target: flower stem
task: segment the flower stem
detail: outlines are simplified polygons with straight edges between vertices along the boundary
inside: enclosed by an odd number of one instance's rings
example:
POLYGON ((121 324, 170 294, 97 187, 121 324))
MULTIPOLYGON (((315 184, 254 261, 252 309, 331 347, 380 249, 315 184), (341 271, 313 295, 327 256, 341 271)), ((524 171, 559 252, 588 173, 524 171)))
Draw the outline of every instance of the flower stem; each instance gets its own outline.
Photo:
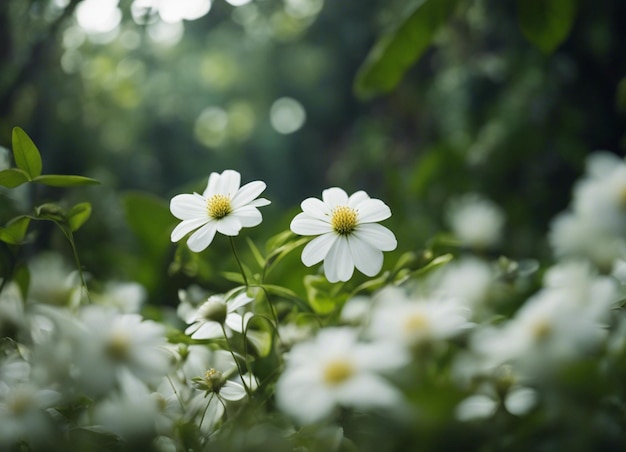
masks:
POLYGON ((233 238, 230 235, 229 238, 230 244, 236 261, 238 265, 244 281, 245 286, 248 287, 248 282, 247 277, 242 264, 240 260, 235 247, 233 238))
POLYGON ((247 395, 249 397, 251 396, 251 392, 248 386, 245 381, 244 375, 239 362, 234 354, 232 346, 224 325, 222 323, 221 327, 226 341, 230 352, 234 360, 236 365, 242 382, 247 395))

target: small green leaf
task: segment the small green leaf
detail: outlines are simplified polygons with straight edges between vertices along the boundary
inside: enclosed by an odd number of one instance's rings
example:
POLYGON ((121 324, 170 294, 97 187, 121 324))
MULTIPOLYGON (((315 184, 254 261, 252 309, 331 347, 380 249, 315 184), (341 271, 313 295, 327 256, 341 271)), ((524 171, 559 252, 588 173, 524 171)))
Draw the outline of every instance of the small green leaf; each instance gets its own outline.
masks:
POLYGON ((458 0, 424 0, 416 2, 414 6, 395 29, 381 37, 370 51, 357 73, 354 85, 355 94, 362 99, 367 99, 394 89, 403 77, 406 72, 422 55, 430 45, 436 34, 445 23, 456 7, 458 0))
POLYGON ((71 208, 67 215, 67 220, 71 231, 77 231, 89 218, 91 214, 92 209, 91 204, 87 202, 83 202, 75 205, 71 208))
POLYGON ((576 13, 577 5, 575 0, 517 0, 518 19, 519 25, 525 37, 542 51, 546 54, 550 54, 566 39, 570 32, 573 24, 576 13))
POLYGON ((222 276, 229 281, 234 282, 240 284, 244 284, 245 282, 243 276, 240 274, 242 273, 225 271, 220 273, 222 276))
POLYGON ((265 259, 262 255, 260 251, 253 241, 248 237, 246 237, 246 240, 254 257, 257 264, 261 269, 264 267, 265 263, 265 259))
POLYGON ((327 280, 323 275, 308 275, 304 277, 304 284, 308 300, 311 306, 316 313, 323 314, 328 314, 334 311, 344 303, 348 297, 348 294, 344 292, 337 293, 334 289, 334 285, 327 280))
POLYGON ((32 178, 33 182, 38 182, 48 186, 57 187, 70 187, 101 184, 98 180, 82 176, 72 175, 62 175, 48 174, 46 175, 42 175, 32 178))
POLYGON ((15 267, 13 274, 13 279, 18 286, 20 290, 23 300, 27 299, 30 282, 30 273, 27 265, 21 264, 15 267))
POLYGON ((14 127, 12 134, 12 142, 14 159, 17 167, 25 172, 30 178, 34 178, 40 175, 42 171, 42 162, 40 153, 36 146, 26 132, 19 127, 14 127))
POLYGON ((7 224, 5 228, 0 228, 0 240, 6 243, 15 245, 20 244, 23 242, 30 222, 30 218, 25 216, 21 216, 14 219, 7 224))
POLYGON ((56 204, 52 203, 46 203, 36 207, 35 208, 36 215, 38 219, 44 219, 48 220, 64 222, 66 217, 66 213, 62 207, 56 204))
POLYGON ((29 181, 30 179, 27 173, 20 169, 15 168, 11 168, 0 171, 0 185, 9 188, 13 188, 21 185, 29 181))

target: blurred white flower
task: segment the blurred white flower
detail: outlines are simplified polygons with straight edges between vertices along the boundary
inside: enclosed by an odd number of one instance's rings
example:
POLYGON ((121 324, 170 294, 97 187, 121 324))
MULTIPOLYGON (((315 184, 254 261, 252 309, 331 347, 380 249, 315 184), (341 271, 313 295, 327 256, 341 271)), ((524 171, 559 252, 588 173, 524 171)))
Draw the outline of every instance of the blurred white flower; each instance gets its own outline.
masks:
POLYGON ((204 251, 211 243, 217 231, 228 236, 237 236, 242 227, 252 227, 261 223, 263 217, 257 208, 271 203, 265 198, 257 198, 266 187, 265 183, 261 181, 254 181, 240 187, 240 173, 233 170, 226 170, 221 173, 210 173, 207 186, 202 195, 197 193, 176 195, 170 202, 170 210, 175 217, 182 220, 171 233, 171 240, 176 243, 189 233, 195 231, 187 241, 188 248, 195 252, 204 251))
POLYGON ((455 410, 455 415, 458 420, 465 421, 484 419, 493 416, 502 402, 508 413, 518 416, 522 416, 529 412, 536 405, 538 396, 536 391, 531 388, 520 386, 514 386, 508 389, 504 395, 502 401, 492 386, 484 385, 479 388, 478 393, 468 397, 458 404, 455 410))
POLYGON ((52 432, 52 427, 50 415, 45 410, 51 407, 61 399, 59 392, 44 388, 40 388, 30 383, 24 383, 9 387, 5 387, 0 390, 0 448, 10 450, 19 449, 18 443, 27 440, 34 449, 43 450, 49 436, 52 432))
POLYGON ((68 264, 60 254, 49 252, 39 254, 29 262, 29 267, 31 278, 29 290, 29 298, 34 302, 63 306, 68 306, 75 307, 79 305, 81 300, 81 285, 78 273, 70 268, 68 264))
POLYGON ((146 288, 139 283, 131 282, 122 282, 112 281, 107 283, 103 293, 92 295, 93 301, 106 305, 113 306, 119 311, 125 313, 138 313, 147 296, 146 288))
POLYGON ((191 335, 192 339, 211 339, 223 336, 224 334, 229 338, 232 334, 232 330, 242 334, 252 314, 248 312, 243 315, 239 314, 237 310, 253 301, 253 298, 249 297, 244 290, 233 297, 226 295, 213 295, 194 312, 191 313, 185 320, 192 324, 185 330, 185 334, 191 335))
POLYGON ((85 330, 77 345, 74 358, 77 376, 82 386, 89 393, 100 394, 106 392, 119 382, 120 371, 126 370, 147 384, 157 384, 170 368, 171 359, 166 350, 165 326, 154 321, 144 320, 137 314, 121 314, 112 309, 97 305, 92 305, 83 309, 79 315, 85 330))
POLYGON ((449 205, 447 211, 447 221, 453 233, 464 245, 480 249, 491 247, 499 242, 501 238, 505 219, 504 214, 501 208, 491 201, 477 194, 471 193, 452 200, 449 205))
POLYGON ((294 345, 287 358, 287 365, 276 386, 276 402, 279 409, 291 416, 300 424, 310 424, 322 420, 330 415, 337 406, 351 407, 363 409, 401 407, 403 398, 401 393, 378 373, 392 371, 408 363, 408 356, 402 347, 380 342, 368 343, 359 342, 355 330, 348 328, 328 328, 320 331, 314 339, 294 345))
POLYGON ((493 267, 483 261, 476 258, 466 257, 451 262, 437 270, 428 278, 428 282, 432 284, 431 291, 441 296, 450 297, 474 309, 481 304, 484 304, 494 283, 495 277, 495 273, 493 267))
POLYGON ((450 298, 444 298, 412 299, 402 288, 388 287, 375 294, 375 305, 368 328, 368 332, 372 338, 383 340, 391 340, 410 348, 414 347, 422 343, 450 339, 471 328, 473 324, 467 321, 472 312, 467 307, 450 298))
POLYGON ((324 260, 324 272, 329 282, 347 281, 351 278, 355 267, 367 276, 374 276, 381 270, 383 262, 383 251, 393 251, 397 245, 396 237, 389 229, 376 223, 391 217, 391 212, 388 206, 378 199, 372 199, 363 190, 348 196, 344 190, 335 187, 323 190, 322 199, 308 198, 301 203, 302 211, 292 221, 290 227, 293 232, 300 235, 319 235, 306 245, 302 253, 302 262, 309 267, 324 260))

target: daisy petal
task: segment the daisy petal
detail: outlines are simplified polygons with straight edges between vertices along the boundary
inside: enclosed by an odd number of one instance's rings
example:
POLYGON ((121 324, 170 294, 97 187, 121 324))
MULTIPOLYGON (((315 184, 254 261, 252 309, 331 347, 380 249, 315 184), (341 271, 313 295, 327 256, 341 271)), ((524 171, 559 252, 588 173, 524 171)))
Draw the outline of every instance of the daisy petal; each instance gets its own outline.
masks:
POLYGON ((347 281, 352 277, 354 270, 354 262, 347 241, 343 238, 338 238, 330 249, 324 261, 324 271, 329 282, 347 281))
POLYGON ((243 227, 252 227, 256 226, 262 222, 262 216, 260 212, 257 208, 250 205, 246 205, 235 210, 229 215, 235 218, 240 222, 243 227))
POLYGON ((353 208, 357 207, 359 204, 369 199, 370 199, 369 195, 364 191, 361 190, 356 192, 349 197, 348 202, 348 206, 352 207, 353 208))
POLYGON ((219 181, 217 189, 219 194, 223 194, 232 198, 236 195, 240 187, 240 182, 241 176, 239 172, 232 170, 226 170, 222 172, 221 177, 219 181))
POLYGON ((394 234, 387 228, 381 225, 374 223, 368 223, 364 224, 359 224, 352 234, 357 238, 363 240, 372 246, 382 251, 393 251, 397 246, 397 241, 394 234))
POLYGON ((346 238, 349 246, 356 268, 364 274, 371 277, 380 272, 383 262, 383 253, 366 242, 354 236, 346 238))
POLYGON ((309 267, 323 260, 332 246, 339 237, 333 233, 326 233, 314 239, 304 247, 301 258, 304 265, 309 267))
POLYGON ((301 235, 315 235, 327 233, 332 231, 331 225, 327 222, 325 222, 316 218, 312 218, 305 213, 300 213, 293 219, 290 225, 290 229, 295 233, 301 235))
POLYGON ((180 195, 174 196, 170 202, 170 210, 173 215, 179 219, 184 220, 201 217, 207 217, 206 200, 198 194, 182 194, 180 195))
POLYGON ((307 198, 301 203, 301 207, 304 213, 305 213, 311 217, 325 221, 328 221, 331 213, 331 209, 322 201, 316 198, 307 198))
POLYGON ((391 216, 391 210, 385 203, 377 199, 370 199, 362 202, 357 206, 359 222, 364 223, 375 222, 385 220, 391 216))
POLYGON ((220 174, 215 172, 212 172, 209 177, 208 181, 207 186, 203 194, 204 197, 208 197, 217 193, 218 192, 219 182, 221 178, 220 174))
POLYGON ((259 181, 255 181, 247 184, 240 188, 238 192, 232 197, 231 201, 231 205, 233 209, 237 209, 238 207, 243 206, 249 203, 256 198, 265 190, 266 186, 265 182, 259 181))
POLYGON ((228 215, 215 222, 217 226, 217 231, 225 235, 230 236, 234 236, 238 235, 242 227, 241 221, 236 217, 232 215, 228 215))
POLYGON ((270 205, 271 203, 272 202, 267 199, 263 198, 259 198, 255 200, 254 200, 249 203, 249 205, 256 207, 260 207, 270 205))
MULTIPOLYGON (((223 336, 223 332, 221 326, 216 322, 204 322, 191 336, 192 339, 210 339, 217 338, 223 336)), ((190 327, 184 333, 189 334, 190 327)))
POLYGON ((236 401, 240 400, 245 397, 246 393, 245 389, 242 385, 232 381, 227 381, 221 388, 219 392, 220 397, 226 400, 231 401, 236 401))
POLYGON ((333 187, 323 191, 322 194, 323 201, 332 209, 338 206, 347 205, 348 201, 348 196, 346 192, 342 189, 337 187, 333 187))
POLYGON ((217 225, 215 221, 211 221, 202 227, 191 235, 187 242, 187 245, 191 251, 200 252, 207 248, 211 243, 215 235, 217 229, 217 225))
POLYGON ((402 400, 401 394, 392 386, 382 378, 374 374, 366 373, 360 373, 352 378, 349 383, 340 388, 336 395, 341 404, 362 408, 382 407, 389 406, 398 406, 402 400))
POLYGON ((171 234, 171 242, 177 242, 190 232, 202 226, 209 221, 208 218, 194 218, 192 219, 184 220, 175 227, 171 234))

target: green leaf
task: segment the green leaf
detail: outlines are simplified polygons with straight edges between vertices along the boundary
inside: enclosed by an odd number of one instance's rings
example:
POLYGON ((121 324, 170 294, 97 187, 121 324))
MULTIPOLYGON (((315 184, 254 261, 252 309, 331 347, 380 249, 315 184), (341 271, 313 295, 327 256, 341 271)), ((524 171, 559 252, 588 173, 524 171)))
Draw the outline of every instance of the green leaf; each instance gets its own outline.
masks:
POLYGON ((35 207, 36 217, 38 219, 50 220, 60 222, 64 222, 66 218, 66 214, 63 208, 57 204, 51 203, 46 203, 39 206, 35 207))
POLYGON ((42 171, 42 162, 40 153, 36 146, 24 130, 19 127, 14 127, 12 134, 12 143, 14 159, 17 167, 25 172, 30 178, 34 178, 40 175, 42 171))
POLYGON ((264 267, 265 263, 265 259, 262 255, 260 251, 253 241, 248 237, 246 237, 246 240, 254 257, 257 264, 261 269, 264 267))
POLYGON ((237 272, 233 272, 225 271, 220 273, 222 276, 229 281, 234 282, 240 284, 244 284, 245 282, 243 277, 241 273, 237 272))
POLYGON ((542 51, 546 54, 550 54, 566 39, 570 32, 576 15, 577 4, 575 0, 517 0, 518 22, 524 36, 542 51))
POLYGON ((150 258, 161 259, 165 257, 171 245, 170 232, 177 220, 171 214, 167 203, 161 199, 152 195, 136 192, 128 192, 123 196, 123 200, 127 222, 139 241, 142 245, 150 258))
POLYGON ((27 300, 28 292, 30 284, 30 273, 27 265, 21 264, 15 267, 13 274, 13 279, 17 285, 20 291, 23 300, 27 300))
POLYGON ((75 205, 71 208, 67 215, 67 221, 72 232, 73 231, 77 231, 89 218, 91 214, 92 209, 91 204, 87 202, 83 202, 75 205))
POLYGON ((345 291, 337 293, 334 285, 327 280, 323 275, 308 275, 304 277, 304 284, 308 300, 311 306, 316 313, 323 314, 328 314, 334 311, 344 303, 349 296, 345 291))
POLYGON ((9 188, 13 188, 21 185, 29 181, 30 179, 27 173, 20 169, 14 168, 4 170, 0 171, 0 185, 9 188))
POLYGON ((394 30, 382 36, 375 44, 359 69, 355 79, 354 88, 355 94, 362 99, 367 99, 394 89, 401 80, 408 69, 416 63, 430 45, 437 32, 446 22, 456 7, 458 0, 424 0, 416 3, 414 7, 409 10, 407 15, 394 30))
POLYGON ((29 217, 22 216, 14 219, 8 223, 6 227, 0 229, 0 240, 6 243, 15 245, 23 243, 30 221, 29 217))
POLYGON ((32 178, 33 182, 38 182, 48 186, 57 187, 69 187, 91 185, 96 185, 101 183, 98 180, 82 176, 72 175, 62 175, 48 174, 46 175, 42 175, 32 178))

